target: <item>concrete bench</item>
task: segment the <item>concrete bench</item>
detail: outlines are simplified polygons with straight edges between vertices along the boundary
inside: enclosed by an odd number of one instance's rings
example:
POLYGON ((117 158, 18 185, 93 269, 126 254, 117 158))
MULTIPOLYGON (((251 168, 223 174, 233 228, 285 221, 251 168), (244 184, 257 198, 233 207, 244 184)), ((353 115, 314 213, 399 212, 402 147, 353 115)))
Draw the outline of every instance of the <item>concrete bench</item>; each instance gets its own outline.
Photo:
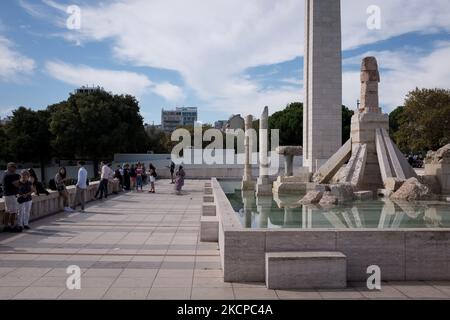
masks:
POLYGON ((217 217, 206 216, 202 216, 204 217, 201 217, 200 226, 200 241, 203 242, 218 242, 219 228, 219 221, 217 217))
POLYGON ((209 196, 204 196, 203 198, 203 202, 206 203, 214 203, 214 196, 213 196, 207 195, 209 196))
POLYGON ((202 216, 216 216, 216 205, 213 203, 203 203, 202 210, 202 216))
POLYGON ((266 285, 268 289, 338 289, 345 288, 347 284, 347 273, 346 256, 340 252, 275 252, 273 253, 266 253, 266 261, 265 265, 266 271, 266 285))

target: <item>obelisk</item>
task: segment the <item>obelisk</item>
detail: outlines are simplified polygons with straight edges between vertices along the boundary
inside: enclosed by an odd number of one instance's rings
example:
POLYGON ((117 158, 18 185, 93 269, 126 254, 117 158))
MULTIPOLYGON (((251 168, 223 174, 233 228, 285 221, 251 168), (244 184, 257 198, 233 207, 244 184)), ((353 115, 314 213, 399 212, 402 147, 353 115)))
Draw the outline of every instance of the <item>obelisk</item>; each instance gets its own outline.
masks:
POLYGON ((342 66, 341 23, 341 7, 340 0, 305 0, 306 5, 305 12, 304 96, 304 128, 303 142, 304 162, 303 166, 308 168, 313 173, 331 157, 342 146, 342 66))
POLYGON ((269 180, 269 168, 268 145, 268 125, 269 111, 266 105, 260 119, 259 138, 259 177, 257 182, 256 191, 256 195, 272 195, 272 186, 269 180))
POLYGON ((244 172, 242 184, 242 191, 248 191, 255 190, 255 185, 253 181, 252 172, 252 154, 253 150, 252 145, 253 141, 252 140, 252 134, 251 130, 253 129, 253 115, 248 115, 245 119, 245 140, 244 145, 245 155, 244 172))

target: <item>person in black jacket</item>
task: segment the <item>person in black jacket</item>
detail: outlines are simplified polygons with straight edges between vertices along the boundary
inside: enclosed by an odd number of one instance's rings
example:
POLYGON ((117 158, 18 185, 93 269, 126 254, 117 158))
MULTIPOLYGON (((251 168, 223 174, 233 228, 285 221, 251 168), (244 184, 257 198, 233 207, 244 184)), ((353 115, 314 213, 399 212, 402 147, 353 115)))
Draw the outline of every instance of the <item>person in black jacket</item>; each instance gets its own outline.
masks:
POLYGON ((29 168, 28 171, 30 175, 30 180, 29 180, 32 184, 34 188, 36 196, 40 196, 40 194, 45 194, 47 197, 50 193, 48 191, 38 179, 36 173, 33 168, 29 168))

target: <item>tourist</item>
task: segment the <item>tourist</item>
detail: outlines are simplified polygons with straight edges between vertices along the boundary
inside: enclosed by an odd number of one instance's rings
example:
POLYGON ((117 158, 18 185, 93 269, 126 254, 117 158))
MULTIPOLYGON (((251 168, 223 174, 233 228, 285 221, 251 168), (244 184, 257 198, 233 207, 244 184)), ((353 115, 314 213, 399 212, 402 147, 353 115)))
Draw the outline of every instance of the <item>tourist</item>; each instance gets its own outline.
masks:
POLYGON ((118 180, 119 181, 119 185, 122 190, 123 188, 123 171, 120 165, 118 165, 116 169, 114 174, 114 178, 118 180))
POLYGON ((21 177, 18 184, 18 194, 17 201, 19 205, 18 212, 18 217, 19 221, 17 225, 17 232, 22 232, 23 229, 30 230, 29 222, 32 204, 32 195, 35 190, 34 189, 32 182, 30 182, 30 174, 28 170, 22 170, 21 177))
POLYGON ((28 171, 30 175, 30 181, 33 185, 35 192, 36 195, 39 196, 44 193, 47 197, 50 193, 48 191, 38 179, 35 171, 33 170, 35 169, 30 168, 28 171))
POLYGON ((67 178, 67 173, 65 167, 60 167, 62 168, 59 168, 58 172, 55 177, 55 182, 56 188, 59 193, 60 197, 64 198, 63 199, 64 212, 72 212, 74 211, 69 207, 69 194, 66 187, 65 183, 67 178))
POLYGON ((142 177, 143 173, 142 165, 139 164, 136 170, 136 190, 138 193, 140 188, 140 191, 143 191, 143 181, 142 177))
POLYGON ((186 175, 184 170, 182 166, 180 164, 179 169, 176 174, 175 188, 176 192, 177 195, 181 195, 182 188, 184 185, 185 175, 186 175))
POLYGON ((130 179, 130 168, 129 164, 125 164, 124 167, 123 171, 124 189, 127 191, 131 190, 130 189, 131 180, 130 179))
POLYGON ((85 166, 85 162, 83 161, 79 161, 78 164, 78 176, 76 186, 76 191, 75 200, 72 209, 75 211, 79 202, 81 207, 81 212, 85 212, 85 202, 86 192, 88 185, 88 173, 84 166, 85 166))
POLYGON ((151 187, 149 193, 155 193, 155 184, 157 176, 156 169, 151 163, 150 166, 149 172, 151 187))
POLYGON ((142 179, 144 187, 146 184, 147 186, 148 180, 148 178, 145 164, 142 164, 142 179))
POLYGON ((95 195, 95 199, 99 199, 102 200, 104 196, 106 200, 108 196, 108 184, 112 174, 110 167, 104 162, 101 162, 101 167, 102 165, 101 172, 101 178, 99 186, 95 195), (97 197, 100 195, 100 198, 97 197))
POLYGON ((9 163, 7 166, 7 170, 4 175, 2 181, 4 195, 5 207, 5 211, 3 224, 5 226, 3 231, 7 232, 14 231, 14 227, 17 221, 18 209, 18 205, 16 197, 18 193, 18 186, 20 178, 20 175, 15 172, 17 167, 15 163, 9 163))
POLYGON ((134 190, 136 187, 136 168, 134 164, 131 165, 130 174, 130 180, 131 184, 130 186, 131 190, 134 190))
POLYGON ((174 184, 175 183, 174 180, 175 167, 176 167, 174 162, 172 160, 170 167, 171 180, 171 184, 174 184))

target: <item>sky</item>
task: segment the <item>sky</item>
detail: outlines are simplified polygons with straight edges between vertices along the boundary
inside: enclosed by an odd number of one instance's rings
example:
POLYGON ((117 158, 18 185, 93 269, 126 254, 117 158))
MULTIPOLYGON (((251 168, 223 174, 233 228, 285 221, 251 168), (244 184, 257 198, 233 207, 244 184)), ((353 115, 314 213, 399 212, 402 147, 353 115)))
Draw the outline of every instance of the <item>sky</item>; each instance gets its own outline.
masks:
MULTIPOLYGON (((8 116, 16 107, 23 106, 38 110, 66 99, 75 88, 84 85, 99 85, 116 94, 132 94, 138 98, 145 122, 159 124, 162 108, 169 109, 180 106, 194 106, 199 108, 199 121, 206 123, 228 118, 233 114, 251 114, 258 116, 267 104, 271 113, 281 110, 290 102, 303 101, 304 0, 111 0, 107 1, 85 0, 1 0, 0 5, 0 117, 8 116), (74 8, 80 8, 78 16, 74 8)), ((380 102, 384 111, 389 112, 403 104, 406 94, 417 87, 449 88, 450 72, 450 0, 342 0, 343 90, 343 104, 355 110, 360 91, 359 70, 362 57, 370 55, 377 57, 381 73, 380 102), (378 28, 369 28, 367 21, 379 23, 378 28), (374 5, 380 11, 371 11, 374 5)))

